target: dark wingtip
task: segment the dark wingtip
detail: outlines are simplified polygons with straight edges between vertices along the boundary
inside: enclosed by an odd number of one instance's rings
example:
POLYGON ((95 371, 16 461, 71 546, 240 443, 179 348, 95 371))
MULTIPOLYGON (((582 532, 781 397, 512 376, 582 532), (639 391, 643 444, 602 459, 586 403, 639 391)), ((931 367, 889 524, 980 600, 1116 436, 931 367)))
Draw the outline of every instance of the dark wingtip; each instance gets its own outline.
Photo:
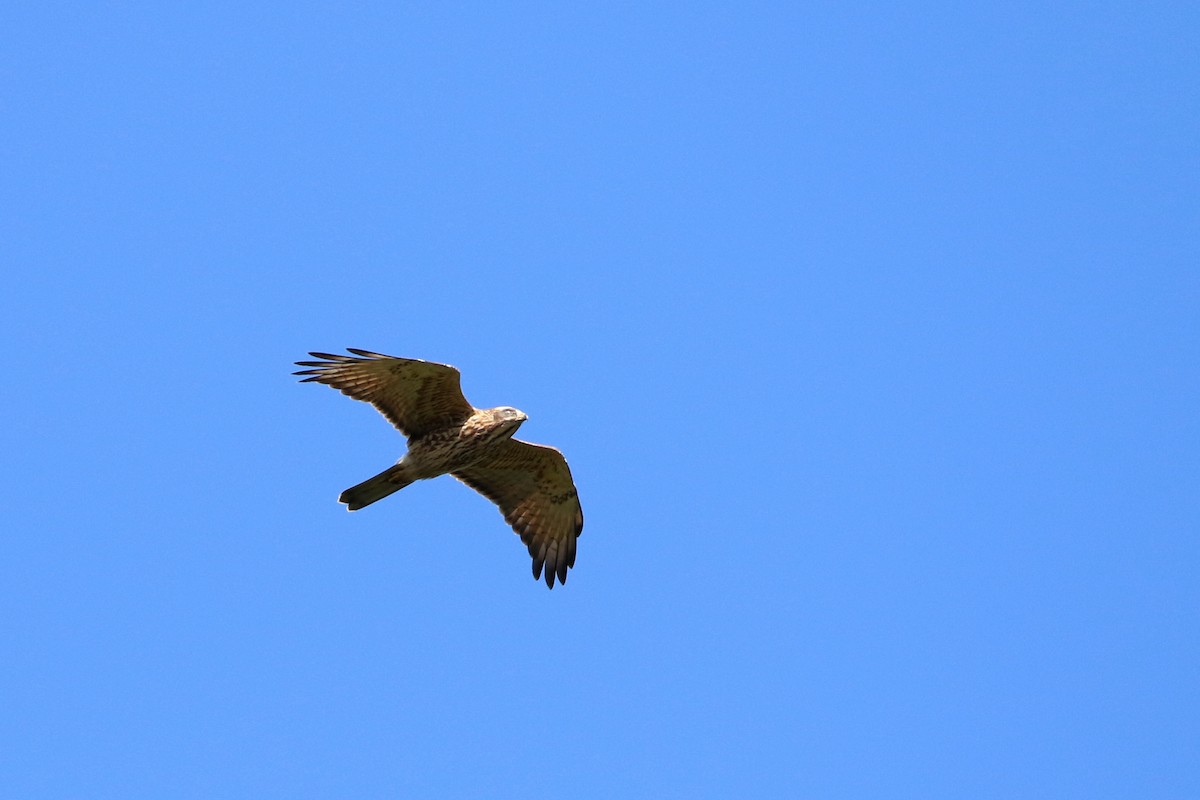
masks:
MULTIPOLYGON (((351 362, 355 362, 360 360, 354 357, 342 354, 333 354, 311 351, 309 355, 325 360, 325 362, 336 362, 340 363, 351 362)), ((323 364, 328 366, 328 363, 323 364)))

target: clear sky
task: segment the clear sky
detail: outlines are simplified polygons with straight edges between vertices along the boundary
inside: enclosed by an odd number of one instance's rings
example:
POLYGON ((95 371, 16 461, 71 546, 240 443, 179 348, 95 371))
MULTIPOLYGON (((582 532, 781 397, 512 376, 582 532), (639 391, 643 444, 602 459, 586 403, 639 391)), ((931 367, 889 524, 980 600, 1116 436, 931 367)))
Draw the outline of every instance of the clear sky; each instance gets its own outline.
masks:
POLYGON ((1200 795, 1200 8, 1194 3, 129 3, 8 3, 0 14, 0 332, 5 350, 0 439, 0 796, 18 798, 1194 798, 1200 795), (404 441, 368 406, 290 376, 294 359, 350 346, 456 364, 475 405, 515 405, 530 415, 520 436, 563 449, 578 481, 587 523, 567 586, 535 584, 524 549, 490 503, 448 477, 422 483, 352 515, 335 498, 400 457, 404 441))

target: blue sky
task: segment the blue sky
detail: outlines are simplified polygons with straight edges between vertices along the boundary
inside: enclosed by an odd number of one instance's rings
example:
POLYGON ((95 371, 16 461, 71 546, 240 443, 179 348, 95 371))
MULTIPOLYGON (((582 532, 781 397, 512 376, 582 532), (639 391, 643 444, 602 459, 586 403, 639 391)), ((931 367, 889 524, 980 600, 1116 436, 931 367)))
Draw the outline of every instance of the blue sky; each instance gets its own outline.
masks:
POLYGON ((0 787, 17 798, 409 797, 1176 798, 1200 796, 1200 278, 1199 15, 1194 4, 742 3, 272 4, 175 3, 15 4, 0 12, 0 222, 4 524, 0 547, 0 787), (417 484, 365 511, 347 515, 336 495, 396 460, 404 443, 372 409, 288 374, 306 351, 349 347, 455 363, 475 405, 514 404, 530 414, 521 436, 562 448, 575 472, 588 521, 568 584, 551 592, 532 580, 525 551, 489 503, 449 478, 417 484))

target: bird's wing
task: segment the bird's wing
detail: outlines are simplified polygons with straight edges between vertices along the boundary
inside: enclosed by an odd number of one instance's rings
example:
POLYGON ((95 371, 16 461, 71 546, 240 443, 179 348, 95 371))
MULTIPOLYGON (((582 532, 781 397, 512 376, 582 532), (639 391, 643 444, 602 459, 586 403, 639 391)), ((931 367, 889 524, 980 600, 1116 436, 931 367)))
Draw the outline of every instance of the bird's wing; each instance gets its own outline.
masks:
POLYGON ((565 583, 568 569, 574 565, 576 554, 576 539, 582 531, 583 517, 577 492, 567 463, 561 452, 554 448, 510 439, 494 446, 486 459, 452 475, 497 504, 507 521, 520 536, 533 559, 533 575, 537 580, 545 567, 545 582, 552 589, 556 575, 560 583, 565 583))
POLYGON ((304 377, 303 382, 314 381, 328 385, 355 399, 371 403, 402 433, 411 438, 465 421, 475 411, 462 394, 459 371, 452 366, 419 360, 393 357, 348 347, 351 356, 311 352, 312 356, 323 360, 295 362, 299 366, 311 368, 293 373, 304 377))

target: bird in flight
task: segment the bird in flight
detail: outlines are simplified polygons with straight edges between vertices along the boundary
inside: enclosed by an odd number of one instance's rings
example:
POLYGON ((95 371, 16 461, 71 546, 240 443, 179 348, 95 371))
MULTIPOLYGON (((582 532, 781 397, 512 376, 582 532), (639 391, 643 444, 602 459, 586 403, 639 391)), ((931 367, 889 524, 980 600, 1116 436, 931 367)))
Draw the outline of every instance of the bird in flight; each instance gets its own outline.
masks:
POLYGON ((370 403, 408 439, 408 452, 394 465, 375 476, 344 491, 338 499, 352 511, 363 508, 418 480, 449 474, 494 502, 531 553, 534 580, 541 578, 544 567, 546 584, 553 589, 555 577, 564 584, 576 557, 576 540, 582 531, 583 517, 577 491, 564 456, 555 448, 511 438, 528 416, 513 407, 478 409, 467 402, 460 387, 460 372, 452 366, 420 360, 394 357, 348 347, 350 356, 311 352, 316 361, 300 361, 302 382, 322 382, 351 397, 370 403))

